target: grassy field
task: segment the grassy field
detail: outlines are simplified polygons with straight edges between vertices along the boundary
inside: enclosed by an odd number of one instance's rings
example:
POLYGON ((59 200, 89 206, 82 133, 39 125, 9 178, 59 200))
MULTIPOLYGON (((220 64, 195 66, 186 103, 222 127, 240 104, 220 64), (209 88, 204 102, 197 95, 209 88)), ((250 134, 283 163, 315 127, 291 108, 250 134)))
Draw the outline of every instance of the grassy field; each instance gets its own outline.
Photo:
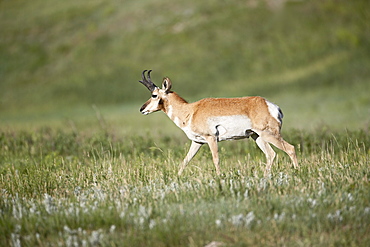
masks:
POLYGON ((58 1, 0 1, 0 246, 205 246, 211 243, 221 246, 370 246, 370 96, 370 15, 368 1, 321 0, 313 1, 246 1, 144 0, 140 1, 70 0, 58 1), (152 78, 158 85, 163 76, 169 76, 173 82, 173 89, 191 102, 204 97, 228 97, 260 95, 278 104, 284 111, 283 138, 296 146, 300 169, 296 171, 285 154, 279 151, 270 177, 263 177, 265 157, 252 140, 219 143, 222 175, 216 176, 209 149, 203 147, 181 176, 177 176, 178 167, 190 145, 184 134, 164 114, 140 115, 139 108, 150 95, 138 81, 143 69, 153 69, 152 78))
POLYGON ((370 15, 367 1, 324 0, 310 1, 286 1, 285 6, 264 6, 275 1, 236 0, 232 1, 195 1, 144 0, 140 1, 70 0, 58 2, 39 0, 0 1, 0 122, 4 125, 26 124, 30 122, 71 119, 91 113, 95 115, 90 105, 96 105, 104 114, 125 121, 121 109, 135 106, 135 110, 148 96, 148 92, 138 82, 143 69, 153 69, 153 80, 158 83, 164 76, 169 76, 174 84, 173 89, 192 102, 204 97, 231 97, 251 95, 259 95, 279 104, 286 113, 285 125, 303 129, 312 129, 325 123, 336 129, 350 128, 363 128, 369 125, 370 57, 370 15))
POLYGON ((252 141, 221 142, 221 157, 222 177, 216 176, 208 148, 203 148, 186 169, 183 176, 177 177, 178 165, 190 144, 184 145, 184 139, 149 133, 123 136, 105 132, 91 134, 69 133, 46 128, 35 132, 3 132, 0 137, 0 155, 1 159, 0 174, 1 197, 0 246, 203 246, 215 241, 227 246, 366 246, 370 243, 369 164, 370 135, 365 131, 332 133, 323 130, 313 134, 292 130, 285 138, 298 146, 301 170, 294 170, 287 156, 280 151, 270 178, 263 178, 264 157, 252 141))

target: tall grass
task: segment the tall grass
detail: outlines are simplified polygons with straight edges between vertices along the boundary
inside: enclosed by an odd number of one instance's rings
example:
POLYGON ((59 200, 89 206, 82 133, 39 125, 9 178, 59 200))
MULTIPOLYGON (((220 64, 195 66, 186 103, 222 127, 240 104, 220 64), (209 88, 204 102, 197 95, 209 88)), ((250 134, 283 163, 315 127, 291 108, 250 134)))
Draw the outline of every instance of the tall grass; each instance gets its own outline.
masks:
POLYGON ((45 128, 36 132, 2 132, 0 141, 1 229, 0 243, 4 246, 60 246, 203 246, 213 241, 221 242, 227 246, 261 245, 268 246, 327 245, 366 246, 370 243, 369 234, 370 207, 369 198, 369 134, 363 131, 352 131, 341 133, 330 133, 319 129, 315 135, 294 131, 285 138, 298 146, 301 168, 295 171, 286 155, 280 152, 270 178, 263 177, 263 156, 252 141, 225 142, 221 144, 221 165, 223 174, 220 178, 215 175, 208 148, 203 148, 187 168, 182 177, 177 177, 178 164, 184 156, 188 145, 183 145, 183 139, 153 134, 145 137, 138 135, 118 136, 109 132, 89 133, 69 133, 45 128))

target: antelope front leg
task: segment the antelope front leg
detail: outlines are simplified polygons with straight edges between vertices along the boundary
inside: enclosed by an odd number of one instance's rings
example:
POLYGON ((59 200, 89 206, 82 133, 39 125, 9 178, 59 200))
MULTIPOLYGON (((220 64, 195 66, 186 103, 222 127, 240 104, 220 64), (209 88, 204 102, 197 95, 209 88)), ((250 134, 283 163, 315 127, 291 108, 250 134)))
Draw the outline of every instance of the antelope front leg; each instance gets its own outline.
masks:
POLYGON ((178 172, 178 176, 180 176, 185 168, 186 166, 199 150, 200 148, 203 144, 192 141, 190 148, 181 166, 179 171, 178 172))
POLYGON ((219 160, 218 149, 217 141, 216 137, 212 136, 207 136, 206 139, 210 148, 212 154, 213 162, 215 166, 217 175, 221 175, 219 164, 219 160))

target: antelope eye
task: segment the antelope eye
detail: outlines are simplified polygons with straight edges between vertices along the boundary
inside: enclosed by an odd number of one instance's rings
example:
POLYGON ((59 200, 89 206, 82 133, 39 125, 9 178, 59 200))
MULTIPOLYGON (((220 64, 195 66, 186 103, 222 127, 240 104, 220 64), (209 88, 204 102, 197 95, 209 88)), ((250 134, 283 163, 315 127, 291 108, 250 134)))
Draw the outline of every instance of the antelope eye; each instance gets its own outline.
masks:
POLYGON ((152 95, 152 98, 157 98, 158 95, 152 95))

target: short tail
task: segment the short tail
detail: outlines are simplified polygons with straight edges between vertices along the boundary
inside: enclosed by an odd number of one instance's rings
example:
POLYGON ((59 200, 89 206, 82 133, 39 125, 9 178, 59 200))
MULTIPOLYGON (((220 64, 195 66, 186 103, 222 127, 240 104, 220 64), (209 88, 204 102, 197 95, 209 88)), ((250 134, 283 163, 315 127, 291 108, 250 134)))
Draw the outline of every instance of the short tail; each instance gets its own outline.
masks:
POLYGON ((268 109, 272 117, 274 117, 280 124, 281 125, 282 125, 283 113, 279 106, 277 106, 277 105, 266 100, 266 103, 268 107, 268 109))
POLYGON ((280 107, 278 107, 278 119, 280 122, 282 126, 283 120, 283 115, 284 117, 282 110, 281 111, 280 107))

